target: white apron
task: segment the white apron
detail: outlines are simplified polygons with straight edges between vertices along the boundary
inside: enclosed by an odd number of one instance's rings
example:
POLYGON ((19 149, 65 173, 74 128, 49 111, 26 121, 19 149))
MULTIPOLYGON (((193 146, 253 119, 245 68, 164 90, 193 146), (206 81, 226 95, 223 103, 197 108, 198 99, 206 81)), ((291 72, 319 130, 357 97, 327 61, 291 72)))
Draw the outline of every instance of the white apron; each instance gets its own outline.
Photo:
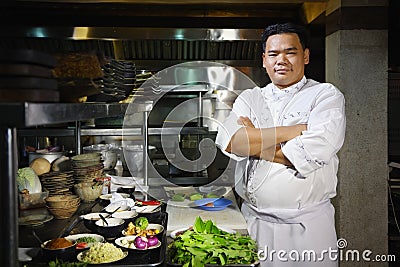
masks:
POLYGON ((265 267, 295 266, 297 267, 301 266, 306 267, 310 266, 333 267, 338 266, 338 255, 337 240, 334 222, 334 208, 328 199, 321 202, 302 209, 271 209, 257 210, 254 206, 244 203, 242 206, 242 212, 247 221, 250 236, 257 241, 259 249, 260 266, 265 267))

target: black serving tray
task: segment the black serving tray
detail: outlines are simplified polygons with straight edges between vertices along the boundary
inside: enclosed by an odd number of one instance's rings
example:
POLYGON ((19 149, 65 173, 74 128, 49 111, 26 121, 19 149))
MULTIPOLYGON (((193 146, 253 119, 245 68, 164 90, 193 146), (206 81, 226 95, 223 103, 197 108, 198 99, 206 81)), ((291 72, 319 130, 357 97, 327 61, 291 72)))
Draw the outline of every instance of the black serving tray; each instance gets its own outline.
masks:
MULTIPOLYGON (((99 264, 89 264, 86 266, 100 266, 105 267, 110 266, 145 267, 157 266, 164 265, 166 257, 167 239, 166 231, 167 233, 168 213, 160 211, 155 213, 147 214, 140 214, 140 216, 144 215, 144 217, 147 217, 151 223, 157 223, 163 225, 165 230, 160 234, 159 238, 161 242, 161 246, 158 248, 143 251, 137 250, 128 250, 128 256, 125 258, 119 261, 111 263, 99 264)), ((35 259, 27 264, 28 267, 35 266, 48 266, 48 260, 46 260, 40 252, 35 259)), ((68 260, 71 262, 75 262, 79 261, 76 258, 68 260)), ((109 242, 115 244, 114 241, 107 241, 109 242)), ((79 254, 78 250, 76 254, 79 254)))

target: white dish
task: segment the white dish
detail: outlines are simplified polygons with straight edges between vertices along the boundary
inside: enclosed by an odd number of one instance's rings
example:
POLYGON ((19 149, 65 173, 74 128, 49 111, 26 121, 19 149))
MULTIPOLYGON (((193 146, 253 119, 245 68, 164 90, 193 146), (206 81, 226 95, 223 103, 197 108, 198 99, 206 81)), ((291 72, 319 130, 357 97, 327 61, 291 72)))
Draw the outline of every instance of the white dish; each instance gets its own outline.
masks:
MULTIPOLYGON (((112 199, 112 194, 103 194, 105 195, 100 195, 99 197, 100 199, 110 201, 111 197, 112 199)), ((129 196, 129 194, 122 193, 118 193, 124 198, 128 198, 129 196)))
MULTIPOLYGON (((95 239, 97 243, 98 242, 104 242, 105 240, 106 239, 102 236, 97 234, 87 233, 84 233, 80 234, 76 234, 67 236, 67 238, 72 239, 76 241, 80 238, 87 237, 91 237, 95 239)), ((86 248, 90 247, 91 245, 95 243, 96 242, 90 242, 92 243, 88 243, 86 248)))
POLYGON ((119 218, 108 217, 104 219, 106 220, 108 224, 107 224, 102 220, 97 220, 95 223, 97 226, 106 228, 109 227, 119 226, 123 224, 124 224, 125 221, 123 219, 119 218))
MULTIPOLYGON (((177 237, 177 233, 179 236, 179 233, 183 232, 189 229, 189 227, 185 227, 187 228, 183 228, 177 229, 175 230, 170 233, 170 237, 174 239, 177 237)), ((219 229, 226 232, 231 234, 235 234, 236 232, 235 230, 228 228, 218 226, 219 229)))
POLYGON ((135 206, 134 209, 139 213, 154 213, 160 211, 161 207, 161 205, 156 205, 152 206, 141 206, 143 207, 135 206))
MULTIPOLYGON (((87 264, 100 264, 116 262, 123 259, 128 256, 128 251, 123 251, 123 256, 120 258, 112 261, 108 261, 99 263, 94 263, 90 262, 87 264)), ((80 252, 77 256, 77 260, 81 262, 85 262, 82 259, 83 255, 88 251, 82 251, 84 252, 80 252)))
MULTIPOLYGON (((164 226, 160 224, 149 223, 146 229, 154 229, 159 230, 159 233, 158 234, 162 233, 164 230, 164 226)), ((125 231, 124 229, 122 232, 122 234, 125 236, 134 236, 132 235, 128 235, 125 231)))
POLYGON ((161 246, 161 241, 160 243, 159 239, 157 245, 149 247, 145 249, 139 249, 135 247, 134 242, 134 241, 137 236, 131 235, 132 236, 127 236, 121 237, 116 239, 115 242, 118 246, 129 249, 142 250, 146 250, 153 249, 157 248, 161 246), (125 245, 124 240, 128 241, 128 244, 126 244, 125 245))
POLYGON ((110 213, 113 212, 119 207, 119 210, 118 208, 117 212, 129 210, 131 208, 127 205, 122 205, 118 203, 113 203, 109 205, 105 208, 105 211, 110 213))
POLYGON ((18 221, 19 225, 30 226, 36 226, 41 225, 53 219, 54 217, 51 215, 28 215, 30 216, 20 217, 19 216, 18 221))
POLYGON ((120 218, 125 220, 129 220, 135 218, 138 214, 138 212, 134 210, 129 210, 131 211, 126 210, 128 211, 121 211, 113 213, 112 216, 114 218, 120 218))

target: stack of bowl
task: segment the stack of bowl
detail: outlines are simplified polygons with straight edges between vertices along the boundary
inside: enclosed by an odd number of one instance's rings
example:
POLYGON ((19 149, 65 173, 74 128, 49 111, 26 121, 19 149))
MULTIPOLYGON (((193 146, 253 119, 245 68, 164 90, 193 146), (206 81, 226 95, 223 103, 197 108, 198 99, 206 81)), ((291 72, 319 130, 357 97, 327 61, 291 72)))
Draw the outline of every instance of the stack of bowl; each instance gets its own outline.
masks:
POLYGON ((94 201, 101 195, 103 187, 103 184, 98 182, 83 182, 74 185, 75 192, 80 198, 83 202, 90 202, 94 201))
POLYGON ((56 195, 54 196, 50 196, 45 199, 46 205, 51 214, 53 214, 55 218, 60 219, 64 219, 72 217, 72 216, 77 210, 80 204, 80 198, 76 195, 56 195))
POLYGON ((101 158, 101 153, 97 152, 82 154, 71 157, 72 163, 72 167, 74 174, 75 183, 87 182, 91 182, 97 178, 103 176, 104 168, 103 162, 101 158))

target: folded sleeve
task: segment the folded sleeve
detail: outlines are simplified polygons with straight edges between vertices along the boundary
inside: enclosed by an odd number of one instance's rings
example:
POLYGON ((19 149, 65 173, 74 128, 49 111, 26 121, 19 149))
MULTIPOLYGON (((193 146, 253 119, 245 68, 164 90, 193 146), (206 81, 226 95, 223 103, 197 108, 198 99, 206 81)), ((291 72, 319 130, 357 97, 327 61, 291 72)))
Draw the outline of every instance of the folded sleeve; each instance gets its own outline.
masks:
POLYGON ((239 161, 246 159, 248 157, 244 157, 231 153, 227 152, 226 150, 231 140, 233 135, 243 126, 238 123, 239 116, 243 116, 251 118, 251 93, 250 89, 246 90, 237 97, 234 103, 231 111, 227 118, 223 122, 219 124, 215 144, 221 151, 223 153, 234 160, 239 161))
POLYGON ((343 94, 332 85, 317 96, 314 107, 312 109, 307 124, 307 130, 303 131, 302 135, 288 141, 282 147, 282 152, 294 166, 301 176, 305 177, 316 170, 331 162, 331 160, 342 147, 344 140, 346 123, 345 114, 345 102, 343 94))

